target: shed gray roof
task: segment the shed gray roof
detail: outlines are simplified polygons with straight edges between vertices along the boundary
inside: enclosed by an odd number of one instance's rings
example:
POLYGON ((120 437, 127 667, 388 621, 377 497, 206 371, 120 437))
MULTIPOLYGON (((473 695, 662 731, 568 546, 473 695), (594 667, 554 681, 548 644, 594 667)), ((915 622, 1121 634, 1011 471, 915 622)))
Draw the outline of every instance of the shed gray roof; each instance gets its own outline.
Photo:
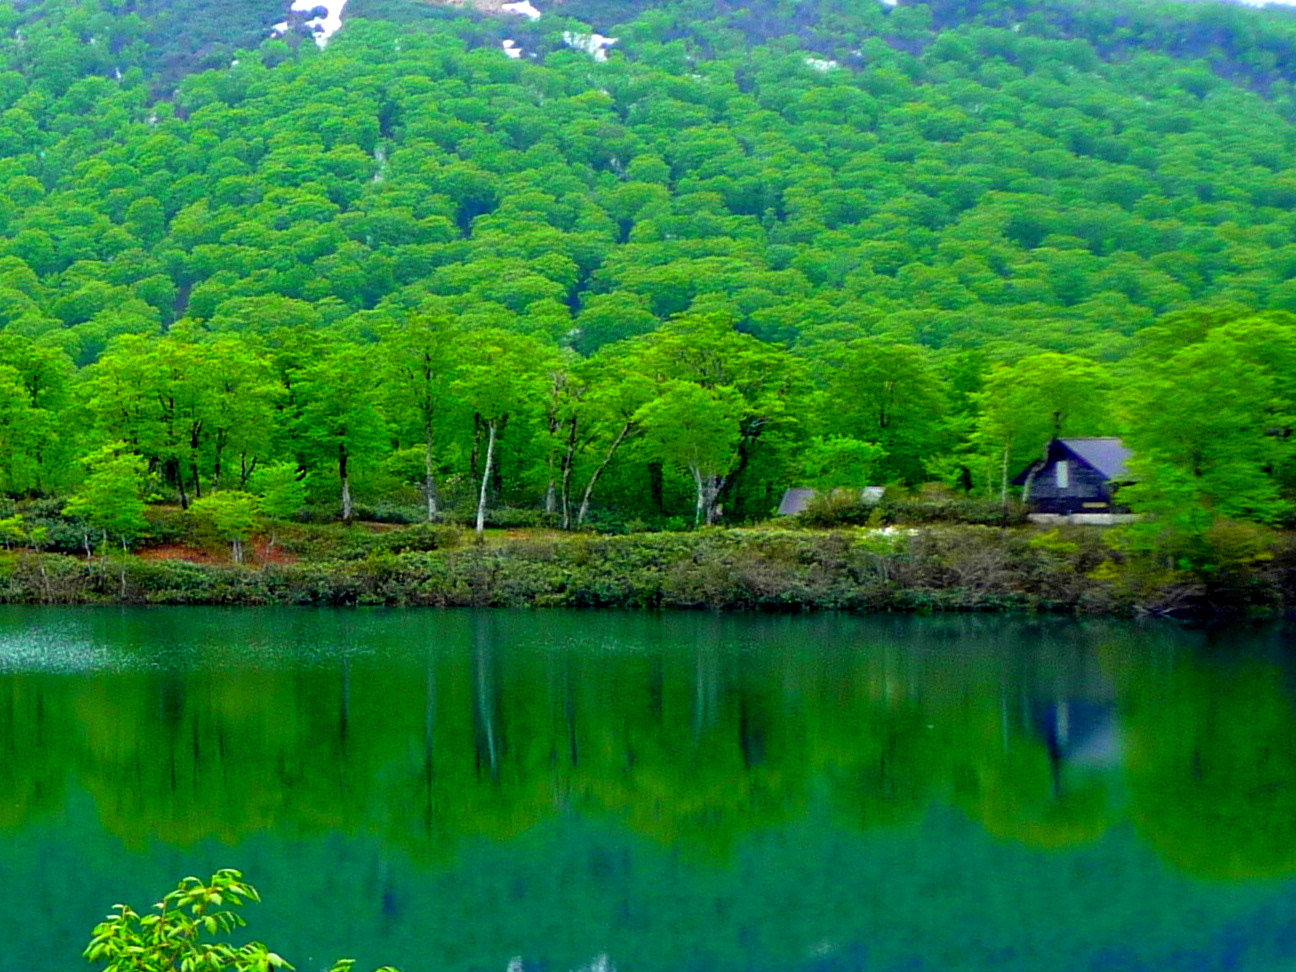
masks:
POLYGON ((778 509, 778 515, 796 515, 804 512, 808 504, 817 494, 816 490, 809 488, 790 488, 785 493, 778 509))
MULTIPOLYGON (((806 511, 808 505, 818 494, 817 490, 810 488, 789 488, 785 493, 780 504, 777 514, 786 516, 797 515, 806 511)), ((859 499, 861 503, 870 505, 878 503, 884 496, 886 487, 882 486, 863 487, 859 492, 859 499)))
POLYGON ((1127 463, 1132 453, 1117 437, 1080 437, 1078 438, 1063 438, 1059 440, 1067 449, 1111 481, 1125 480, 1129 478, 1127 463))

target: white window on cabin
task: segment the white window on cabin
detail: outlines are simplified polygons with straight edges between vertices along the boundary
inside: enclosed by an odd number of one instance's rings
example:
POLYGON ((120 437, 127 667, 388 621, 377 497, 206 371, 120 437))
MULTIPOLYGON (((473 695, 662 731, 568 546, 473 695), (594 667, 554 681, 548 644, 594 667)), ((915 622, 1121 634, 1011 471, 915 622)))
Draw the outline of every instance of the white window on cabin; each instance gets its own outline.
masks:
POLYGON ((1055 481, 1057 489, 1067 489, 1069 486, 1069 461, 1063 460, 1055 464, 1055 481))

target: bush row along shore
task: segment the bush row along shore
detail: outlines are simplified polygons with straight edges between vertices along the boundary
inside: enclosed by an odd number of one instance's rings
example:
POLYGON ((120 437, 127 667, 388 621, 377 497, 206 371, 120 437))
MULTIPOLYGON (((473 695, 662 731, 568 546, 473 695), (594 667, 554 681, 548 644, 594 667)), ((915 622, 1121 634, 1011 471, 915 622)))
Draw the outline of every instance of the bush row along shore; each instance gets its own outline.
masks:
POLYGON ((1123 555, 1102 530, 948 525, 907 528, 854 528, 822 531, 756 528, 598 537, 524 536, 485 546, 460 545, 452 528, 423 528, 376 535, 359 556, 354 548, 338 557, 249 566, 125 555, 83 557, 27 551, 0 553, 0 603, 89 604, 541 607, 781 611, 1033 611, 1100 615, 1275 616, 1296 604, 1296 540, 1280 535, 1269 554, 1204 574, 1123 555))

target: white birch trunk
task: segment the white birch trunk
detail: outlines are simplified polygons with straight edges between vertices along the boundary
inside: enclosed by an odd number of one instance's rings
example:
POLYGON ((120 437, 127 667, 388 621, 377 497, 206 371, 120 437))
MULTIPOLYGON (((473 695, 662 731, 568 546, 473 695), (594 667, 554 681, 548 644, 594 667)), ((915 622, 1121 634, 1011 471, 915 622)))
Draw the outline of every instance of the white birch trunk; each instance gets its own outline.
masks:
POLYGON ((1001 463, 1001 501, 1005 511, 1008 506, 1008 475, 1010 455, 1010 447, 1009 443, 1005 442, 1001 463))
POLYGON ((691 466, 690 469, 694 477, 697 489, 697 503, 695 515, 695 525, 713 526, 718 518, 717 500, 725 482, 725 477, 704 474, 699 467, 691 466))
POLYGON ((341 442, 339 446, 338 459, 338 471, 340 480, 341 492, 342 519, 348 526, 352 520, 354 508, 349 479, 349 455, 345 443, 341 442))
POLYGON ((488 441, 476 517, 475 530, 478 543, 484 539, 484 521, 489 481, 493 470, 493 455, 496 436, 496 423, 493 419, 488 422, 488 441))
POLYGON ((438 513, 438 502, 434 464, 434 453, 431 432, 429 428, 425 438, 425 475, 424 486, 427 522, 432 522, 436 520, 438 513))

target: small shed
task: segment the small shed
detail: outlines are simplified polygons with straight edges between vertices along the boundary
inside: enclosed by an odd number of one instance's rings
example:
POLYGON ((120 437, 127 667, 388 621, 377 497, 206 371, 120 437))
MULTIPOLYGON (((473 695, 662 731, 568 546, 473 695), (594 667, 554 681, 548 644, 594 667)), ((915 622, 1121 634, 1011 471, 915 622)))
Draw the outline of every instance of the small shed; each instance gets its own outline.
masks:
POLYGON ((1034 513, 1053 514, 1124 513, 1129 511, 1115 503, 1115 493, 1120 484, 1131 482, 1127 466, 1131 453, 1117 437, 1080 437, 1076 438, 1054 438, 1049 444, 1044 458, 1034 461, 1011 482, 1026 489, 1023 498, 1034 513))
POLYGON ((785 491, 777 512, 781 516, 788 516, 797 515, 805 511, 811 501, 817 494, 816 490, 809 488, 791 488, 785 491))
MULTIPOLYGON (((810 488, 790 488, 785 492, 777 512, 781 516, 788 516, 797 515, 805 512, 810 502, 820 494, 817 490, 810 488)), ((864 487, 859 492, 859 501, 865 505, 873 505, 881 501, 885 492, 885 487, 879 486, 864 487)))

